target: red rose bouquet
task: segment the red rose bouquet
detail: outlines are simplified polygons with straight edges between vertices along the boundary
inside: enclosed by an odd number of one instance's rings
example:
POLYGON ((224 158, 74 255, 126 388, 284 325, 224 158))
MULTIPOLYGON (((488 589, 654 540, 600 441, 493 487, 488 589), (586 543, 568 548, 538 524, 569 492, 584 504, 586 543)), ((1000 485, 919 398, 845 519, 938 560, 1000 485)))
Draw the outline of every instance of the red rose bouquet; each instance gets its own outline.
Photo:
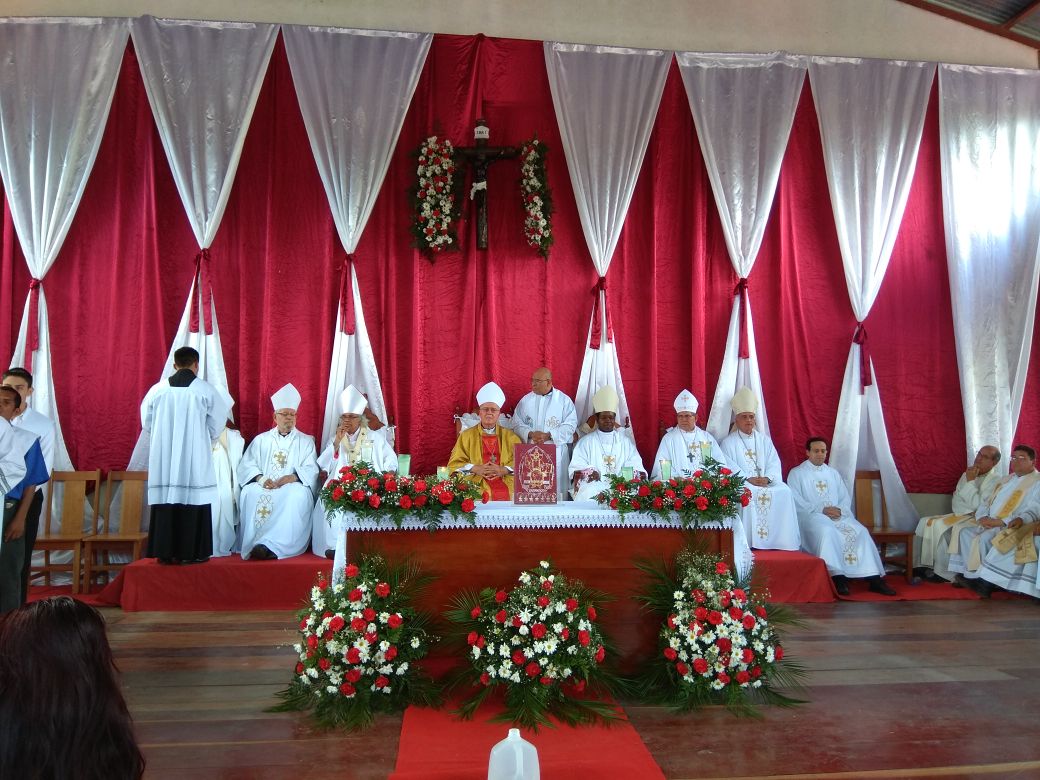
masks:
POLYGON ((636 564, 652 578, 652 585, 641 600, 663 617, 657 657, 651 661, 642 688, 658 700, 684 710, 718 702, 741 714, 755 714, 749 705, 755 701, 786 706, 799 702, 775 688, 800 689, 804 671, 785 657, 777 625, 796 623, 791 615, 778 606, 770 606, 746 584, 735 581, 729 564, 718 553, 706 553, 685 549, 678 554, 672 572, 648 563, 636 564))
POLYGON ((403 477, 391 472, 379 472, 366 462, 361 461, 341 468, 338 475, 321 490, 320 498, 329 513, 348 512, 363 520, 391 520, 400 528, 405 519, 419 519, 433 531, 439 524, 444 512, 475 524, 475 503, 482 498, 479 489, 455 473, 445 481, 432 476, 403 477))
POLYGON ((415 666, 436 638, 427 632, 429 617, 413 608, 413 598, 431 582, 411 563, 391 566, 379 556, 363 556, 359 564, 348 564, 344 581, 333 585, 320 574, 310 594, 309 603, 297 614, 300 639, 293 647, 298 656, 290 686, 278 694, 284 701, 275 711, 312 710, 315 720, 323 727, 341 726, 355 731, 370 726, 376 712, 397 711, 411 704, 434 704, 438 698, 432 682, 415 666))
POLYGON ((520 573, 519 583, 510 590, 486 588, 478 594, 466 592, 457 595, 445 617, 459 628, 460 645, 464 638, 467 667, 460 672, 455 684, 466 684, 477 690, 461 705, 459 713, 468 719, 496 689, 504 691, 506 709, 497 719, 533 729, 550 724, 549 715, 571 725, 615 718, 612 702, 587 697, 586 692, 598 695, 609 694, 617 683, 603 665, 609 646, 598 627, 595 602, 605 598, 577 581, 570 581, 544 560, 536 568, 520 573))
POLYGON ((617 511, 622 519, 630 512, 639 512, 669 519, 676 517, 684 528, 696 528, 704 524, 719 522, 735 517, 742 506, 747 506, 750 500, 750 491, 745 488, 745 479, 711 458, 707 458, 702 469, 697 470, 692 477, 674 477, 666 481, 658 480, 651 481, 637 479, 625 480, 622 475, 609 475, 611 486, 597 495, 597 501, 617 511))

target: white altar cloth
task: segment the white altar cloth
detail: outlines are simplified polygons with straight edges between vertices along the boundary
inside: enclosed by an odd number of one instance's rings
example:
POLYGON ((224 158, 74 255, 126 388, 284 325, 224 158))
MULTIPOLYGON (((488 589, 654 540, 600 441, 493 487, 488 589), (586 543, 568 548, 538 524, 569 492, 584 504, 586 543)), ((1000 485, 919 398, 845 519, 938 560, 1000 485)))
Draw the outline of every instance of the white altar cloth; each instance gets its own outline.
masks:
MULTIPOLYGON (((623 520, 616 510, 604 508, 595 501, 569 501, 543 506, 518 506, 507 500, 476 505, 476 524, 472 525, 465 519, 456 519, 445 513, 437 532, 445 530, 498 529, 554 529, 591 527, 606 528, 650 528, 673 529, 681 527, 678 521, 666 521, 657 516, 641 513, 628 513, 623 520)), ((343 512, 336 515, 334 521, 338 527, 336 553, 333 568, 333 582, 339 581, 346 566, 346 531, 427 531, 427 525, 415 520, 405 520, 400 529, 391 521, 357 520, 353 513, 343 512)), ((744 533, 733 532, 733 560, 739 577, 750 575, 754 558, 744 533)), ((706 523, 699 527, 705 529, 733 529, 732 520, 721 523, 706 523)))

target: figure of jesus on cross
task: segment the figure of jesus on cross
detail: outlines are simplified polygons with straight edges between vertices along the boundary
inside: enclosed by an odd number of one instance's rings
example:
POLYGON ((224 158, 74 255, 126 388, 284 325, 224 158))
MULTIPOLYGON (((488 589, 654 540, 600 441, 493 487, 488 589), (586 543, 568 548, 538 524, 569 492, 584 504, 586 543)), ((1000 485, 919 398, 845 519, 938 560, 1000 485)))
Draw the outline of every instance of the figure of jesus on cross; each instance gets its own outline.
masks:
POLYGON ((460 159, 472 167, 473 173, 469 198, 475 202, 477 218, 476 227, 478 249, 488 249, 487 193, 487 170, 490 165, 499 160, 512 158, 518 156, 518 150, 514 147, 504 147, 488 146, 489 129, 484 118, 477 118, 474 133, 474 147, 456 147, 455 151, 460 159))

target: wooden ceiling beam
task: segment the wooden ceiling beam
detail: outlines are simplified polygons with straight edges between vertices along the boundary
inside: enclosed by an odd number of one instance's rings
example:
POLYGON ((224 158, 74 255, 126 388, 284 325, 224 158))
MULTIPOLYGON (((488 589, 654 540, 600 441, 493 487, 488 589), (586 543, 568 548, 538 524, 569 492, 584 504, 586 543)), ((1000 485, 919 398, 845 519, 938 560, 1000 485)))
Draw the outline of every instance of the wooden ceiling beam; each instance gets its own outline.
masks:
POLYGON ((1019 23, 1036 11, 1040 6, 1040 0, 1033 0, 1008 20, 1001 25, 1002 29, 1009 31, 1019 23))
MULTIPOLYGON (((1040 40, 1017 33, 1000 25, 995 25, 961 12, 952 10, 945 7, 934 4, 928 0, 896 0, 902 3, 976 28, 997 36, 1008 39, 1035 49, 1040 49, 1040 40)), ((1033 3, 1033 5, 1040 5, 1040 3, 1033 3)))

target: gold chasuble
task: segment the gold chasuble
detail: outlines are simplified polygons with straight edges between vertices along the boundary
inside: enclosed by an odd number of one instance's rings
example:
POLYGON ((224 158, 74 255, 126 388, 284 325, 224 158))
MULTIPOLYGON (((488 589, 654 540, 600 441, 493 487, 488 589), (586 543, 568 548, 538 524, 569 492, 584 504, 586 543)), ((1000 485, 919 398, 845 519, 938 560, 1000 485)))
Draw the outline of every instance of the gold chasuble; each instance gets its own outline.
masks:
MULTIPOLYGON (((451 454, 448 467, 452 472, 469 465, 495 463, 511 469, 514 465, 514 446, 521 443, 519 437, 510 430, 501 426, 496 426, 496 433, 492 435, 484 435, 479 424, 461 432, 451 454)), ((471 474, 468 479, 481 487, 488 495, 490 500, 510 500, 513 493, 514 476, 510 474, 502 479, 487 480, 471 474)))

